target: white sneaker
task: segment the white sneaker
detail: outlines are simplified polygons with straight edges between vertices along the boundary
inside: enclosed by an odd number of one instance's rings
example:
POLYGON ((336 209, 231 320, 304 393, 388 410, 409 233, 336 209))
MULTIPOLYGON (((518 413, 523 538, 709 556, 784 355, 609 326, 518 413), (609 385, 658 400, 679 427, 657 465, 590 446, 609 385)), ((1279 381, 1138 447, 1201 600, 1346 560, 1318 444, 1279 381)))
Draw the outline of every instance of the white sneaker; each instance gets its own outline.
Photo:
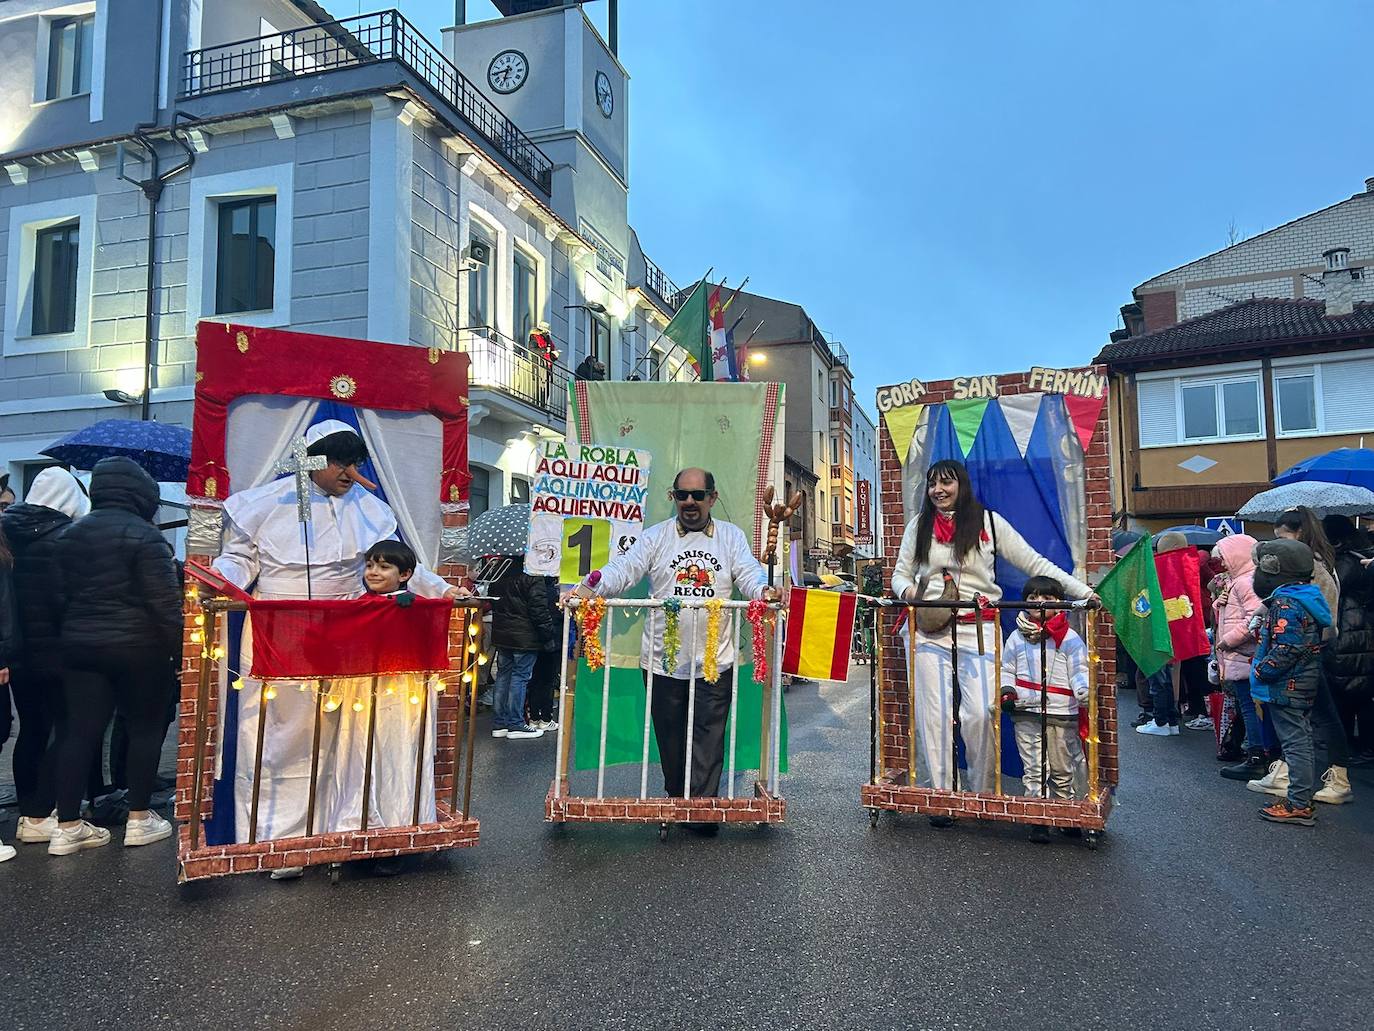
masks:
POLYGON ((17 854, 16 849, 0 841, 0 863, 13 859, 17 854))
POLYGON ((542 737, 545 731, 530 725, 527 725, 522 728, 510 730, 507 735, 508 739, 514 740, 535 739, 542 737))
POLYGON ((498 728, 492 730, 491 735, 494 738, 503 738, 507 737, 509 732, 507 728, 498 728))
POLYGON ((82 850, 100 847, 108 844, 111 837, 109 830, 95 826, 83 820, 69 828, 58 827, 49 840, 48 854, 54 856, 63 856, 72 854, 82 850))
POLYGON ((559 728, 557 721, 549 720, 543 723, 542 729, 549 732, 556 732, 559 728))
POLYGON ((1258 793, 1266 793, 1278 796, 1287 796, 1289 784, 1289 772, 1286 762, 1282 760, 1276 760, 1270 764, 1269 771, 1264 777, 1248 781, 1247 788, 1258 793))
POLYGON ((1151 720, 1137 727, 1136 732, 1140 734, 1155 736, 1171 736, 1178 733, 1177 726, 1172 728, 1168 726, 1158 724, 1151 720))
POLYGON ((1342 767, 1332 766, 1322 774, 1323 787, 1314 793, 1313 797, 1315 801, 1330 804, 1342 804, 1353 801, 1353 791, 1351 787, 1346 769, 1342 767))
POLYGON ((270 879, 276 881, 281 881, 302 878, 304 867, 284 867, 271 872, 270 879))
POLYGON ((1188 721, 1186 725, 1188 729, 1196 731, 1214 731, 1214 726, 1210 717, 1200 715, 1188 721))
POLYGON ((15 837, 17 841, 24 843, 35 843, 48 842, 59 827, 55 813, 47 817, 42 818, 20 817, 15 837))
POLYGON ((147 817, 137 820, 131 819, 127 821, 124 845, 128 847, 145 845, 166 839, 173 833, 173 825, 156 813, 150 811, 147 817))
POLYGON ((1180 736, 1180 728, 1178 724, 1170 724, 1168 727, 1169 736, 1180 736))

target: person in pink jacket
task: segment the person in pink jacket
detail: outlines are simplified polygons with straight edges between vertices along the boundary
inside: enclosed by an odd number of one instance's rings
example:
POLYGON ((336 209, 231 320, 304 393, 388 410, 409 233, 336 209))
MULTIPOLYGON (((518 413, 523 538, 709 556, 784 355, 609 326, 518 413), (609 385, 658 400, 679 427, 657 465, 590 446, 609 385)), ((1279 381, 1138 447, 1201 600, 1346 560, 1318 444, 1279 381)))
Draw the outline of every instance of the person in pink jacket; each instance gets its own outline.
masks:
POLYGON ((1219 677, 1226 691, 1234 695, 1244 723, 1247 749, 1245 758, 1237 765, 1226 767, 1219 772, 1228 779, 1245 780, 1264 774, 1268 764, 1262 738, 1261 722, 1250 692, 1250 666, 1257 642, 1249 624, 1252 617, 1263 608, 1253 586, 1255 538, 1244 534, 1224 536, 1213 549, 1213 555, 1222 561, 1230 581, 1214 603, 1215 651, 1219 677))

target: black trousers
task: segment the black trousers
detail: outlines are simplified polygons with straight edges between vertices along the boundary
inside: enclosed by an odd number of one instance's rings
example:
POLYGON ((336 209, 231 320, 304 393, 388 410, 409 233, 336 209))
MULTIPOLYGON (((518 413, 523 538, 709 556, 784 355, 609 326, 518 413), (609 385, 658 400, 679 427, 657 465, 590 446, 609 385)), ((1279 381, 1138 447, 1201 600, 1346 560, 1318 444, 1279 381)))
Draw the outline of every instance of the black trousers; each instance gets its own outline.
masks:
POLYGON ((62 736, 65 719, 62 678, 59 674, 21 673, 13 677, 11 685, 15 705, 19 718, 19 731, 13 753, 14 778, 21 816, 37 819, 48 818, 55 806, 55 770, 58 742, 62 736))
POLYGON ((1213 689, 1208 679, 1208 656, 1198 656, 1181 662, 1180 708, 1186 708, 1190 716, 1206 715, 1208 711, 1206 704, 1206 695, 1213 689))
POLYGON ((168 656, 144 650, 122 648, 90 650, 74 649, 66 657, 63 684, 67 716, 66 730, 59 747, 56 775, 58 820, 66 822, 78 819, 92 750, 100 744, 105 728, 117 706, 127 722, 127 744, 128 804, 131 811, 148 809, 166 726, 168 656))
MULTIPOLYGON (((724 760, 724 739, 730 704, 731 668, 719 670, 718 679, 712 682, 697 678, 693 717, 691 797, 712 797, 718 795, 724 760)), ((690 681, 657 675, 654 679, 651 714, 664 777, 665 791, 668 797, 684 797, 684 780, 688 701, 690 681)), ((647 670, 644 676, 647 685, 647 670)))
POLYGON ((556 651, 542 651, 538 654, 532 676, 527 689, 526 703, 529 721, 551 721, 555 718, 554 697, 559 677, 560 652, 556 651))

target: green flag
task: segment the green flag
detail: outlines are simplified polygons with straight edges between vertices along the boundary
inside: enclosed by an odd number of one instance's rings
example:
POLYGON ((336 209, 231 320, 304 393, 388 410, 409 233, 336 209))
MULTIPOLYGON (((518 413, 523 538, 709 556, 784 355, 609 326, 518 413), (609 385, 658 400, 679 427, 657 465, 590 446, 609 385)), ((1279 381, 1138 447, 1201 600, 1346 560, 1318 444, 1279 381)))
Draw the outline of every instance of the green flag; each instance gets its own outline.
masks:
POLYGON ((697 370, 700 380, 704 382, 712 380, 712 363, 709 348, 707 293, 704 279, 697 284, 666 326, 663 334, 684 350, 697 370))
POLYGON ((1166 665, 1172 657, 1172 641, 1154 560, 1152 537, 1146 533, 1111 569, 1097 589, 1104 606, 1112 615, 1117 636, 1144 676, 1148 677, 1166 665))

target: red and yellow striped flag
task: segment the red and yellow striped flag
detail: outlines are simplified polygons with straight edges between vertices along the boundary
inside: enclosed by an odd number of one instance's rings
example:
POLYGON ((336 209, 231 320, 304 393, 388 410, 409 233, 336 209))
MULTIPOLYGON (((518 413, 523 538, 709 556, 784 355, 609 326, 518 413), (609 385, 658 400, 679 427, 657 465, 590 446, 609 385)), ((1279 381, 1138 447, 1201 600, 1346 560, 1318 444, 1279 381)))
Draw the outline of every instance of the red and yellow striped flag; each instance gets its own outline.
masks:
POLYGON ((782 666, 782 673, 812 680, 843 681, 848 679, 852 639, 858 599, 854 593, 792 587, 790 592, 782 666))

